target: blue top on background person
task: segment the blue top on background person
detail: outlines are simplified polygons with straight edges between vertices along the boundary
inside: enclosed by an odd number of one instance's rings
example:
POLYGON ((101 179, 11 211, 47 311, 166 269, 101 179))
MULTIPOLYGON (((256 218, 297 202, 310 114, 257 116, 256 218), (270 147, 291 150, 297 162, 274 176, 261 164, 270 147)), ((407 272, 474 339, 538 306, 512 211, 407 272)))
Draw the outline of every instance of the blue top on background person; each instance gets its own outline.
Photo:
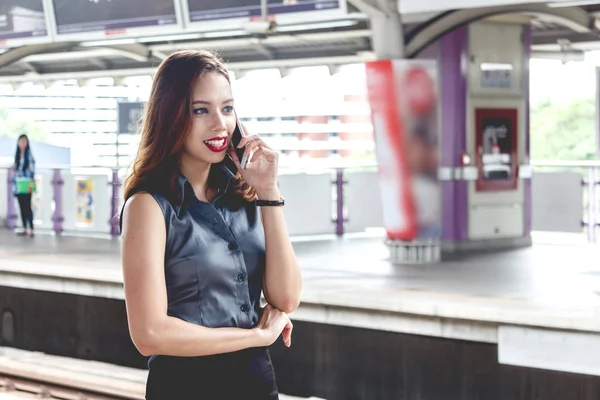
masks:
POLYGON ((32 203, 32 194, 36 191, 35 178, 35 161, 32 154, 28 137, 25 135, 21 135, 18 140, 15 154, 14 167, 13 191, 19 202, 20 213, 23 225, 23 230, 16 233, 20 236, 34 236, 34 219, 32 203))
POLYGON ((14 160, 14 168, 15 172, 13 189, 15 194, 26 193, 21 190, 17 190, 17 181, 21 181, 29 180, 31 185, 31 190, 33 190, 33 182, 35 178, 35 162, 27 135, 24 134, 19 136, 14 160))

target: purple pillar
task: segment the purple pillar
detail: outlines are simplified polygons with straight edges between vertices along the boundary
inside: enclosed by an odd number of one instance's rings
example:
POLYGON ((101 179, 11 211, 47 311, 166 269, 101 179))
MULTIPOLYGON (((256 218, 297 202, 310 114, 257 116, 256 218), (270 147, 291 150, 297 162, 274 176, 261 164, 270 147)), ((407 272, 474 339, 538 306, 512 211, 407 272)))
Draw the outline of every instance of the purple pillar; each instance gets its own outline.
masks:
MULTIPOLYGON (((524 28, 523 42, 525 62, 524 63, 524 81, 525 113, 525 159, 528 164, 530 161, 530 80, 529 61, 531 57, 532 36, 531 27, 527 25, 524 28)), ((525 236, 530 235, 532 223, 532 200, 531 179, 524 179, 524 214, 525 218, 524 225, 524 232, 525 236)))
POLYGON ((596 212, 597 208, 596 203, 597 203, 596 194, 596 183, 597 179, 596 168, 592 167, 588 168, 587 189, 588 196, 587 211, 587 230, 588 242, 596 244, 596 212))
POLYGON ((119 202, 120 182, 117 169, 113 170, 111 185, 112 189, 111 198, 111 218, 109 222, 111 227, 110 232, 113 237, 119 236, 120 232, 119 225, 119 216, 120 212, 119 207, 119 202))
POLYGON ((597 228, 600 224, 600 222, 598 219, 598 196, 597 187, 599 183, 598 169, 594 167, 592 169, 593 180, 594 184, 592 188, 593 194, 592 199, 589 200, 593 202, 592 219, 593 217, 592 233, 593 239, 592 243, 597 244, 598 242, 597 232, 597 228))
MULTIPOLYGON (((467 27, 461 27, 448 34, 441 39, 440 69, 441 75, 441 88, 442 128, 440 166, 453 168, 461 166, 461 156, 466 150, 467 120, 467 79, 466 75, 467 61, 468 31, 467 27)), ((442 241, 460 241, 468 239, 468 182, 460 180, 441 181, 442 193, 442 241)))
POLYGON ((15 229, 17 224, 17 216, 14 197, 13 189, 14 169, 10 168, 7 174, 7 210, 6 225, 8 229, 15 229))
POLYGON ((61 172, 59 169, 55 169, 53 173, 53 177, 52 182, 53 186, 54 208, 55 206, 52 221, 53 219, 53 228, 54 232, 58 235, 62 233, 63 229, 63 223, 64 219, 63 214, 62 190, 64 182, 61 176, 61 172))
POLYGON ((345 220, 344 215, 344 184, 347 182, 344 182, 343 169, 338 169, 336 172, 336 178, 335 182, 336 186, 336 233, 339 237, 344 235, 344 224, 345 220))

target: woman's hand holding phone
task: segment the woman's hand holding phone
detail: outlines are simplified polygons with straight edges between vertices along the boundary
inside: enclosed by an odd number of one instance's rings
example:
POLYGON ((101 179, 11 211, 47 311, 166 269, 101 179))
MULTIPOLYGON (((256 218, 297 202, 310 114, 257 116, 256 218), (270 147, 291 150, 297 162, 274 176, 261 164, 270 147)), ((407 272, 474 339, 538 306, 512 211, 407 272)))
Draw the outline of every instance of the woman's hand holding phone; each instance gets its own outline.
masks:
MULTIPOLYGON (((277 187, 278 165, 278 153, 273 150, 261 139, 256 135, 246 135, 241 137, 238 143, 232 139, 232 143, 235 147, 235 151, 231 150, 229 154, 245 181, 256 190, 259 199, 270 200, 279 200, 279 192, 277 187), (243 150, 241 159, 248 158, 247 166, 243 169, 238 154, 238 150, 243 150)), ((239 121, 240 130, 246 131, 239 121)))
POLYGON ((249 158, 248 156, 244 156, 245 148, 240 146, 241 139, 246 136, 244 132, 244 128, 238 118, 236 126, 231 138, 233 147, 240 162, 240 166, 238 166, 238 169, 245 169, 249 158))

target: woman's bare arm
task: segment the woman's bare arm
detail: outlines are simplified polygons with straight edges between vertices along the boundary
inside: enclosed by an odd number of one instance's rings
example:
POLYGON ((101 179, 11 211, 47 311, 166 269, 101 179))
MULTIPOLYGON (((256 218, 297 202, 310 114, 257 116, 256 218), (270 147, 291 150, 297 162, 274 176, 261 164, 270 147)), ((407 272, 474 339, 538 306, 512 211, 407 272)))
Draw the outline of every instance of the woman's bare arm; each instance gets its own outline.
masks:
POLYGON ((137 349, 144 355, 200 356, 232 352, 252 347, 267 346, 273 342, 262 329, 220 328, 206 328, 167 315, 167 295, 164 274, 164 261, 166 237, 165 221, 159 205, 148 193, 138 193, 128 200, 123 216, 122 259, 125 295, 130 335, 137 349))
MULTIPOLYGON (((276 308, 286 313, 291 313, 299 307, 302 284, 302 276, 289 236, 285 221, 282 207, 261 207, 261 216, 265 234, 266 256, 266 267, 263 285, 263 290, 266 301, 276 308)), ((271 193, 260 193, 258 198, 269 199, 280 199, 278 190, 271 193)))

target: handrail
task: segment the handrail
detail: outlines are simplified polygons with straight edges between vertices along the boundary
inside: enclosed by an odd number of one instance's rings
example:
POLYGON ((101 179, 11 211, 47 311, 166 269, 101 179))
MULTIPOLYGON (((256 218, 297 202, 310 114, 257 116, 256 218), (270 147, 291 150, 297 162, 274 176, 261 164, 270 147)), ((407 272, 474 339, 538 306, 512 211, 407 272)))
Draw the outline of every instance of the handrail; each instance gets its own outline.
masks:
MULTIPOLYGON (((366 168, 376 168, 378 164, 374 162, 351 163, 340 162, 324 165, 308 165, 303 163, 302 165, 280 165, 280 172, 305 171, 327 171, 343 169, 348 170, 366 168)), ((585 168, 600 168, 600 160, 559 160, 555 161, 531 161, 530 164, 533 167, 538 167, 542 168, 547 167, 585 168)), ((36 164, 37 170, 70 170, 74 169, 83 170, 106 170, 111 171, 116 169, 123 170, 127 170, 131 166, 109 167, 111 166, 94 165, 86 166, 62 164, 36 164)), ((0 163, 0 169, 11 169, 12 163, 0 163)))
MULTIPOLYGON (((67 169, 78 168, 80 167, 76 167, 66 164, 36 164, 36 168, 39 169, 67 169)), ((13 163, 0 163, 0 169, 9 169, 13 167, 13 163)), ((95 167, 83 167, 86 168, 97 168, 95 167)))
MULTIPOLYGON (((49 171, 52 175, 50 179, 51 189, 46 189, 45 196, 50 196, 54 202, 51 221, 46 218, 46 225, 51 224, 55 232, 60 233, 63 228, 63 205, 62 196, 64 180, 68 175, 70 180, 78 176, 108 176, 110 211, 110 215, 118 215, 122 193, 122 185, 123 181, 130 171, 130 166, 123 166, 117 169, 105 166, 90 166, 86 167, 60 164, 37 164, 37 170, 49 171)), ((290 165, 280 166, 280 174, 283 180, 284 175, 330 175, 332 184, 337 194, 332 196, 334 215, 333 220, 336 224, 336 233, 341 236, 344 234, 344 223, 346 222, 344 198, 344 187, 350 180, 345 179, 355 173, 362 171, 369 173, 375 178, 377 171, 377 162, 363 162, 357 163, 345 162, 341 159, 328 163, 307 163, 300 160, 297 165, 290 165)), ((600 216, 598 212, 598 200, 600 196, 600 160, 575 160, 573 161, 553 161, 531 162, 533 169, 548 167, 553 167, 558 170, 577 171, 581 176, 581 183, 586 191, 583 199, 587 204, 581 220, 582 226, 587 228, 590 242, 596 243, 596 230, 600 225, 600 216), (587 173, 583 172, 586 168, 587 173)), ((12 174, 10 169, 8 175, 1 184, 8 185, 5 193, 8 197, 7 210, 7 226, 12 227, 16 226, 16 215, 14 198, 11 194, 12 174)), ((111 234, 115 235, 119 233, 115 219, 109 221, 111 234)), ((0 164, 0 171, 12 167, 10 163, 0 164)), ((48 182, 48 177, 44 175, 44 182, 48 182)))
POLYGON ((585 167, 587 168, 600 167, 600 160, 581 160, 565 161, 559 160, 557 161, 548 161, 530 162, 530 165, 534 167, 585 167))
MULTIPOLYGON (((326 165, 316 165, 312 166, 304 164, 296 166, 288 165, 280 166, 280 172, 306 171, 327 171, 343 169, 347 170, 363 168, 377 168, 377 162, 366 162, 364 163, 334 163, 326 165)), ((117 169, 122 170, 131 168, 128 166, 113 167, 105 166, 98 166, 94 165, 90 166, 84 166, 60 164, 36 164, 36 170, 71 170, 75 169, 80 170, 109 170, 111 171, 117 169)), ((8 169, 12 168, 12 164, 0 164, 0 169, 8 169)))

